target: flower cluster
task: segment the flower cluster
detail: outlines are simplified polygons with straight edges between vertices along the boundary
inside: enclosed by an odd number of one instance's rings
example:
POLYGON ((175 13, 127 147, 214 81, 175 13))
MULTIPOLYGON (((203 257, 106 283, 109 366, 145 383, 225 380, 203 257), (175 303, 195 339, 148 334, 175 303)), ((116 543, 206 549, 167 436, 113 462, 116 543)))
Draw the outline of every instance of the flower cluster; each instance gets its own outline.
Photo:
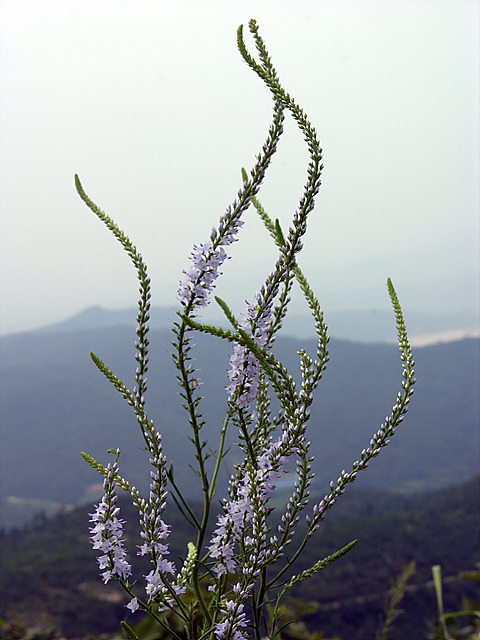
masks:
MULTIPOLYGON (((184 592, 186 588, 166 580, 167 574, 175 576, 175 568, 174 563, 166 558, 169 554, 169 545, 167 541, 171 527, 163 521, 162 515, 166 507, 166 501, 168 493, 166 489, 167 480, 166 471, 166 458, 162 452, 161 434, 154 430, 153 423, 150 423, 147 435, 147 441, 153 456, 149 461, 152 467, 150 474, 150 493, 148 502, 141 498, 133 487, 132 492, 135 496, 134 503, 138 510, 141 529, 140 533, 143 543, 139 548, 138 555, 142 556, 149 555, 154 568, 145 576, 146 582, 145 590, 147 594, 149 603, 158 600, 166 603, 171 596, 172 592, 177 595, 184 592)), ((160 609, 164 608, 160 604, 160 609)))
POLYGON ((207 306, 209 301, 208 294, 213 290, 216 281, 220 274, 219 269, 228 257, 223 247, 228 246, 237 241, 238 230, 244 225, 240 215, 247 209, 251 199, 246 192, 247 185, 245 184, 243 190, 239 192, 239 200, 230 205, 224 215, 220 218, 218 231, 213 227, 211 232, 210 239, 199 245, 195 245, 190 256, 191 264, 190 268, 183 272, 186 277, 180 285, 178 292, 178 299, 185 305, 189 304, 194 308, 207 306))
POLYGON ((105 569, 101 576, 106 584, 112 577, 125 581, 131 574, 131 567, 127 560, 122 538, 124 521, 117 518, 120 510, 116 505, 117 500, 115 479, 118 469, 116 461, 113 465, 108 464, 104 481, 104 489, 105 493, 101 501, 97 506, 94 514, 91 514, 90 522, 96 523, 90 529, 92 546, 94 550, 100 550, 105 554, 98 557, 97 561, 101 570, 105 569))
POLYGON ((236 604, 234 600, 225 601, 224 608, 219 611, 224 617, 224 621, 215 624, 215 634, 218 640, 226 640, 227 638, 233 640, 242 640, 247 636, 239 629, 247 627, 246 615, 244 612, 244 604, 236 604))
POLYGON ((208 303, 208 293, 212 291, 215 282, 219 275, 219 268, 227 258, 227 254, 221 246, 214 250, 213 242, 210 240, 206 242, 194 247, 191 256, 192 265, 188 271, 184 271, 186 278, 179 288, 178 296, 181 303, 187 303, 191 302, 193 306, 200 307, 205 307, 208 303))
POLYGON ((210 556, 216 561, 214 572, 217 578, 228 573, 233 574, 238 568, 238 557, 236 553, 236 546, 241 538, 245 549, 251 548, 254 543, 254 538, 265 535, 266 531, 252 531, 249 535, 248 530, 255 527, 256 517, 256 509, 261 501, 264 514, 268 512, 267 503, 276 485, 272 481, 273 477, 281 473, 284 458, 277 455, 278 443, 275 443, 266 451, 257 458, 257 469, 248 468, 241 470, 238 478, 231 477, 231 497, 230 501, 224 500, 223 513, 217 517, 217 525, 208 548, 210 556))
MULTIPOLYGON (((261 367, 257 358, 249 349, 237 343, 234 347, 230 359, 230 368, 227 374, 231 384, 225 388, 230 395, 230 400, 234 399, 240 408, 246 409, 254 402, 257 394, 261 367)), ((256 304, 249 304, 246 300, 247 308, 243 315, 240 327, 248 336, 253 338, 256 344, 262 348, 266 346, 270 324, 271 307, 262 305, 261 295, 257 292, 256 297, 256 304)))

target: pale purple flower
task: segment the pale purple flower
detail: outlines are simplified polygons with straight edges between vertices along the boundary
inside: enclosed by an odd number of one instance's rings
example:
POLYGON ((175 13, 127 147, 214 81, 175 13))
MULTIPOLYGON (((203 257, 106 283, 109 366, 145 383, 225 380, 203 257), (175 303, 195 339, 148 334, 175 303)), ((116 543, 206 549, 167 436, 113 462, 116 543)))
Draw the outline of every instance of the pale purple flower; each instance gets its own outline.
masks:
POLYGON ((138 600, 135 596, 126 606, 126 608, 131 609, 129 610, 133 613, 139 609, 139 605, 138 600))
POLYGON ((247 637, 246 633, 239 629, 247 626, 246 614, 243 612, 244 606, 243 604, 237 604, 233 601, 228 601, 224 603, 224 608, 220 611, 225 617, 223 621, 215 624, 215 635, 218 640, 224 640, 228 638, 232 640, 242 640, 247 637))
POLYGON ((164 586, 162 579, 162 575, 167 573, 174 574, 174 568, 173 563, 162 558, 158 560, 156 569, 151 571, 146 577, 147 586, 146 587, 146 592, 152 600, 164 586))
POLYGON ((182 303, 188 303, 192 301, 194 306, 203 307, 208 304, 207 294, 213 289, 216 280, 220 274, 219 268, 227 258, 226 252, 221 246, 215 249, 211 240, 210 240, 196 247, 195 245, 190 257, 192 264, 189 270, 183 272, 186 276, 184 281, 180 286, 178 293, 178 297, 182 303))
POLYGON ((239 240, 236 236, 239 229, 245 224, 240 218, 241 213, 250 205, 250 198, 245 198, 243 189, 239 194, 240 199, 244 201, 239 208, 235 201, 233 211, 231 206, 228 207, 226 213, 220 217, 218 232, 213 226, 210 237, 213 242, 217 237, 217 236, 221 238, 221 244, 224 246, 228 246, 239 240), (241 209, 241 211, 237 211, 235 210, 241 209))
MULTIPOLYGON (((231 245, 237 238, 235 237, 243 223, 239 218, 248 205, 251 199, 244 196, 240 205, 234 204, 233 213, 231 206, 221 218, 218 233, 214 227, 209 240, 199 245, 195 245, 190 256, 191 264, 190 268, 183 272, 186 277, 180 285, 178 292, 178 298, 184 304, 190 304, 194 307, 204 307, 209 303, 208 294, 213 290, 216 280, 220 274, 219 269, 228 257, 223 247, 231 245)), ((238 195, 242 196, 243 192, 238 195)))
MULTIPOLYGON (((254 354, 247 348, 239 344, 235 344, 230 359, 230 368, 227 374, 231 384, 226 387, 231 399, 235 398, 236 404, 243 409, 247 409, 256 399, 261 369, 260 363, 254 354)), ((256 304, 247 303, 247 309, 242 315, 241 329, 246 332, 248 336, 252 337, 256 344, 262 348, 266 346, 270 324, 271 307, 263 305, 262 294, 257 292, 255 296, 256 304)))
POLYGON ((167 587, 166 574, 175 574, 175 568, 173 562, 166 560, 164 556, 169 554, 169 546, 166 541, 169 536, 171 527, 163 521, 162 514, 166 506, 167 493, 166 488, 167 478, 165 469, 166 459, 162 452, 161 441, 161 434, 152 430, 149 437, 151 450, 155 456, 150 461, 153 467, 150 473, 151 477, 149 503, 137 496, 134 502, 139 510, 141 530, 140 535, 144 542, 138 546, 139 550, 137 554, 141 556, 150 555, 154 568, 146 577, 146 591, 150 601, 156 598, 160 601, 166 601, 170 595, 167 587))
POLYGON ((280 474, 284 459, 278 452, 279 444, 274 442, 263 455, 258 458, 258 468, 254 471, 243 471, 240 478, 235 480, 232 491, 234 498, 229 501, 224 500, 224 513, 218 516, 216 528, 208 548, 211 558, 216 560, 214 571, 217 577, 229 573, 233 573, 237 570, 238 562, 235 553, 236 544, 242 536, 246 548, 255 546, 260 538, 264 539, 267 530, 257 530, 262 527, 268 513, 267 503, 275 486, 271 481, 273 476, 280 474), (260 517, 252 508, 252 498, 253 494, 261 505, 261 512, 260 517), (253 537, 247 534, 247 530, 250 526, 253 537))
POLYGON ((251 504, 249 499, 242 496, 239 499, 228 502, 226 501, 224 505, 224 514, 217 517, 217 527, 212 537, 211 543, 208 548, 211 557, 217 561, 215 566, 214 571, 218 577, 228 573, 234 573, 237 567, 237 562, 235 558, 235 546, 244 525, 251 520, 252 514, 251 504))
POLYGON ((106 584, 112 577, 125 581, 131 573, 131 567, 127 560, 122 538, 124 521, 117 518, 120 510, 115 505, 117 501, 115 476, 117 472, 117 462, 112 465, 108 464, 104 482, 105 493, 101 501, 97 506, 94 514, 90 514, 90 522, 95 523, 90 529, 91 535, 90 539, 93 549, 102 551, 103 555, 99 556, 97 560, 100 569, 105 571, 101 574, 103 580, 106 584))

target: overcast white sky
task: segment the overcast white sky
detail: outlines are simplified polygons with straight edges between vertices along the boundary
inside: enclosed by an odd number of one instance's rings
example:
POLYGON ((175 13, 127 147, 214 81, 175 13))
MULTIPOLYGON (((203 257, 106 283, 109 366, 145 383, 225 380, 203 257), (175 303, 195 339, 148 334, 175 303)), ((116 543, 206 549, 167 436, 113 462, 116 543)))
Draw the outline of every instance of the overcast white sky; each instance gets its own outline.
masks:
MULTIPOLYGON (((348 308, 381 309, 388 307, 385 278, 393 278, 405 310, 445 313, 478 308, 479 183, 478 86, 479 3, 475 0, 248 0, 0 0, 1 113, 1 333, 23 330, 63 319, 91 305, 120 308, 136 305, 136 279, 126 254, 75 194, 72 175, 78 173, 89 196, 123 228, 143 254, 152 276, 154 305, 174 306, 178 282, 193 244, 204 241, 241 185, 240 167, 251 168, 272 117, 270 93, 237 54, 235 29, 255 17, 283 84, 310 116, 322 142, 325 166, 321 188, 300 262, 327 313, 348 308)), ((277 255, 252 210, 225 270, 225 281, 217 290, 236 309, 259 288, 277 255)), ((303 189, 307 158, 304 142, 291 118, 260 197, 268 211, 287 225, 303 189)))

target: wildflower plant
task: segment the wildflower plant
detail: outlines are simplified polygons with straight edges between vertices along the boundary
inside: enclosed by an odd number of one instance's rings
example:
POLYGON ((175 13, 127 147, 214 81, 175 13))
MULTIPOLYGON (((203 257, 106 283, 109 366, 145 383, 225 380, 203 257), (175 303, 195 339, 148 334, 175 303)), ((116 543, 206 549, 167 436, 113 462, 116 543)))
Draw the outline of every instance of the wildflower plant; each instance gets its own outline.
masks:
MULTIPOLYGON (((81 198, 115 236, 130 257, 137 272, 140 296, 138 302, 135 387, 131 390, 93 353, 93 362, 133 409, 150 459, 150 493, 145 497, 119 473, 119 450, 110 450, 115 460, 105 467, 87 454, 81 454, 104 478, 104 495, 91 517, 91 539, 104 583, 115 579, 128 595, 127 609, 149 613, 172 638, 180 637, 162 613, 167 611, 181 619, 188 640, 241 640, 248 637, 278 637, 282 627, 280 608, 283 598, 297 584, 314 575, 350 551, 356 540, 301 572, 293 574, 297 560, 326 515, 356 477, 387 444, 406 413, 414 382, 413 361, 399 302, 390 279, 386 282, 396 318, 404 378, 392 411, 348 471, 342 470, 322 499, 311 504, 309 491, 314 475, 312 468, 313 457, 307 433, 313 396, 327 365, 329 337, 320 306, 297 261, 320 184, 322 153, 316 132, 304 111, 282 87, 255 21, 248 24, 257 52, 258 61, 247 50, 240 26, 237 41, 241 56, 272 93, 273 118, 264 143, 249 174, 242 169, 242 184, 236 197, 203 243, 194 246, 177 294, 182 307, 173 328, 174 361, 203 494, 203 512, 198 516, 183 494, 162 449, 162 437, 146 410, 150 300, 150 282, 144 260, 126 234, 88 198, 77 175, 74 182, 81 198), (201 323, 199 313, 209 304, 230 244, 237 242, 247 208, 255 208, 278 249, 278 259, 238 320, 223 299, 214 298, 231 326, 229 330, 201 323), (304 189, 287 232, 265 212, 257 196, 281 136, 286 112, 290 113, 304 137, 310 157, 304 189), (213 466, 207 465, 213 446, 202 438, 204 422, 195 367, 192 363, 194 333, 203 332, 231 343, 228 377, 225 420, 218 432, 213 466), (298 352, 301 381, 299 385, 271 350, 286 314, 294 282, 298 284, 311 312, 317 336, 316 354, 312 357, 303 350, 298 352), (148 557, 151 570, 143 577, 133 577, 123 536, 123 524, 117 504, 118 487, 129 495, 138 512, 141 538, 137 553, 148 557), (176 507, 195 531, 196 539, 188 544, 183 562, 170 560, 168 509, 176 507), (219 470, 227 451, 226 434, 235 428, 243 458, 234 468, 216 520, 213 514, 219 470), (279 519, 272 516, 271 500, 277 480, 287 466, 296 472, 295 486, 279 519), (279 410, 273 416, 270 402, 276 396, 279 410)), ((123 622, 127 636, 134 638, 135 632, 123 622)))

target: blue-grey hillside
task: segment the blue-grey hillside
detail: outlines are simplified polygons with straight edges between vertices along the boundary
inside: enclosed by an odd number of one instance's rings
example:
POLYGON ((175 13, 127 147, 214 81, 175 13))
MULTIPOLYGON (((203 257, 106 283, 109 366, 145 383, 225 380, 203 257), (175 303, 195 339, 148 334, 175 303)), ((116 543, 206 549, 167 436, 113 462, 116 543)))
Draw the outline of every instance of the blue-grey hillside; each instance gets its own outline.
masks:
MULTIPOLYGON (((39 500, 72 504, 97 498, 101 478, 79 457, 82 450, 104 463, 110 460, 106 449, 121 447, 120 468, 123 475, 140 488, 148 482, 148 456, 142 449, 141 436, 129 407, 93 365, 88 353, 93 350, 131 389, 134 375, 134 333, 129 327, 111 327, 43 333, 27 333, 2 338, 0 382, 2 411, 1 490, 4 524, 8 523, 19 497, 39 508, 39 500)), ((464 481, 478 471, 479 379, 477 338, 415 349, 417 384, 408 415, 388 447, 357 480, 359 485, 404 492, 433 489, 464 481)), ((314 402, 309 434, 315 460, 316 490, 324 492, 343 468, 348 469, 390 411, 401 381, 401 365, 397 346, 386 344, 361 344, 332 339, 330 346, 330 362, 314 402)), ((187 495, 200 497, 198 478, 189 466, 193 464, 187 419, 178 396, 172 359, 171 332, 165 329, 152 331, 147 406, 164 438, 165 455, 174 462, 175 475, 187 495)), ((229 346, 210 336, 196 335, 197 346, 193 353, 204 398, 199 408, 207 420, 203 435, 215 451, 226 405, 225 385, 229 346)), ((311 355, 315 354, 315 341, 278 337, 274 351, 295 377, 298 367, 297 350, 304 347, 311 355)), ((226 484, 232 464, 238 459, 234 434, 230 434, 231 451, 223 463, 222 480, 226 484)))
MULTIPOLYGON (((372 309, 368 310, 355 309, 357 310, 329 312, 326 318, 331 336, 335 338, 371 343, 380 342, 395 342, 394 316, 391 309, 385 310, 372 309)), ((42 333, 54 333, 124 326, 135 328, 136 308, 131 308, 118 310, 106 309, 98 306, 89 308, 58 323, 36 330, 42 333)), ((478 326, 478 312, 471 310, 466 310, 462 312, 443 314, 418 313, 412 312, 407 313, 409 335, 413 337, 446 332, 468 330, 478 326)), ((284 323, 283 334, 299 337, 315 337, 311 316, 307 313, 293 312, 287 314, 284 323)), ((161 329, 170 328, 176 317, 176 309, 165 307, 154 307, 151 312, 150 329, 161 329)), ((214 311, 209 321, 215 324, 222 320, 217 309, 217 316, 214 311)))

